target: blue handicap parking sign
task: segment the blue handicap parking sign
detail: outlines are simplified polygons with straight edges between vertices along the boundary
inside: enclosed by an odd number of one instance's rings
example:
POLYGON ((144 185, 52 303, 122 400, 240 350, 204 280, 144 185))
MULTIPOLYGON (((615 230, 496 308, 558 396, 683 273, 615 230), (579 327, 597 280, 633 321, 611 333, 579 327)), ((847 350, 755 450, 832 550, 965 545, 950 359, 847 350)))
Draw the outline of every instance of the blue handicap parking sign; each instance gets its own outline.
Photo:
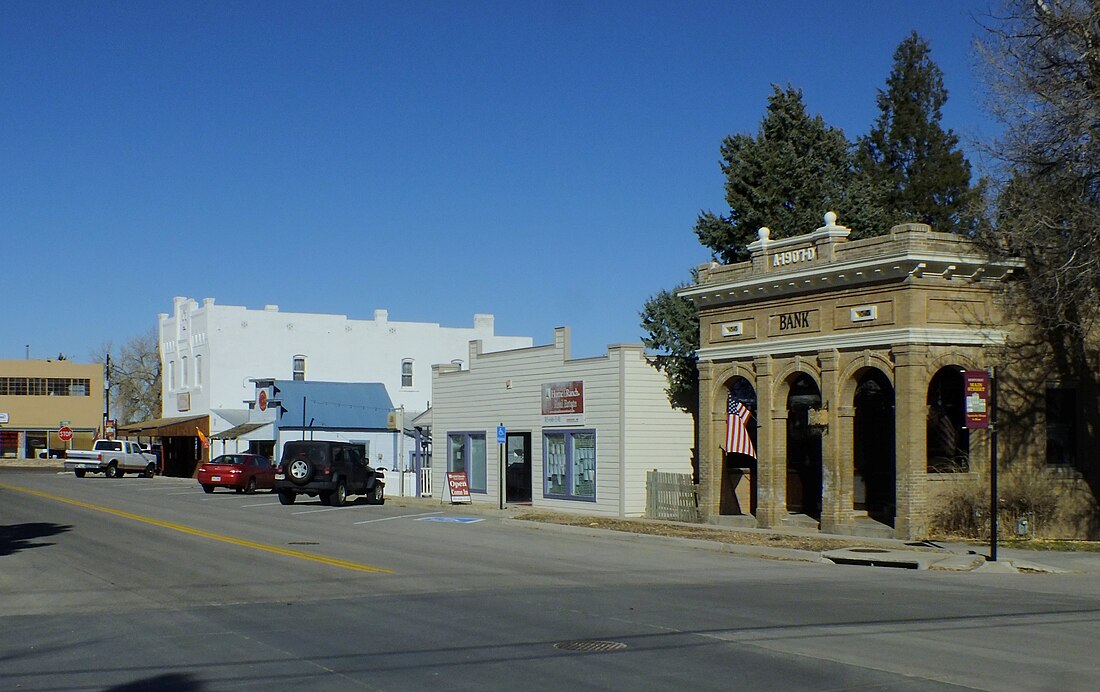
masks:
POLYGON ((497 444, 505 444, 506 440, 506 427, 503 425, 499 425, 497 428, 497 444))

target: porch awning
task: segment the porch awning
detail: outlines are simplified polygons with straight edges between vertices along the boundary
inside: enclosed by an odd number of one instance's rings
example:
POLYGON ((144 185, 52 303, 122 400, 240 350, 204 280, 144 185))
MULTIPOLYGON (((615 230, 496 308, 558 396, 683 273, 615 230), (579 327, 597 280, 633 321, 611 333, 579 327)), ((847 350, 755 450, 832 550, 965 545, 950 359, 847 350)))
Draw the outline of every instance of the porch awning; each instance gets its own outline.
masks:
POLYGON ((263 427, 272 425, 272 421, 263 421, 261 422, 246 422, 210 436, 210 439, 235 439, 254 431, 263 427))
POLYGON ((206 414, 197 416, 173 417, 155 419, 118 426, 119 435, 135 436, 160 437, 187 436, 196 437, 195 427, 201 427, 200 422, 206 421, 208 417, 206 414))

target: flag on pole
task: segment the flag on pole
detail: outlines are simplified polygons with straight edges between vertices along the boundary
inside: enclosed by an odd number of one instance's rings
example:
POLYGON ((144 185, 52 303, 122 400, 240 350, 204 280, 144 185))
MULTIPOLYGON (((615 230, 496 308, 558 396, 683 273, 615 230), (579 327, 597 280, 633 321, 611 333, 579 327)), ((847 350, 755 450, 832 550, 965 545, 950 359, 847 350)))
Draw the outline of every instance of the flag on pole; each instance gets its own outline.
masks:
POLYGON ((196 432, 199 438, 203 448, 209 449, 210 445, 208 439, 200 429, 196 426, 196 432))
POLYGON ((747 426, 751 413, 741 402, 735 400, 731 392, 728 397, 728 406, 726 448, 727 453, 739 453, 756 458, 756 454, 747 426))

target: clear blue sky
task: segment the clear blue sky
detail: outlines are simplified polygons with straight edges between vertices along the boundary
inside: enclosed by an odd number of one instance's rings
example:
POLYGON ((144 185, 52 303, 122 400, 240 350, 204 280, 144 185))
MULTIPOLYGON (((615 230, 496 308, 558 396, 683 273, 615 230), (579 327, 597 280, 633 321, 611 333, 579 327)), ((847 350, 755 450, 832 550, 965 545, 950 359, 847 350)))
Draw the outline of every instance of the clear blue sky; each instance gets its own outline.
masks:
POLYGON ((718 149, 727 133, 756 133, 772 83, 802 88, 809 108, 852 138, 868 132, 897 44, 913 29, 928 39, 949 91, 944 123, 966 139, 986 137, 995 128, 980 108, 981 91, 973 69, 972 43, 987 1, 554 2, 526 1, 196 2, 55 2, 0 0, 0 283, 3 287, 0 359, 69 357, 80 362, 109 340, 117 346, 151 328, 177 295, 238 305, 371 318, 375 308, 388 308, 391 319, 470 327, 474 312, 495 313, 497 332, 550 343, 554 326, 572 326, 575 356, 600 355, 608 344, 639 340, 639 311, 648 296, 688 279, 690 268, 710 258, 691 230, 700 209, 726 210, 718 149))

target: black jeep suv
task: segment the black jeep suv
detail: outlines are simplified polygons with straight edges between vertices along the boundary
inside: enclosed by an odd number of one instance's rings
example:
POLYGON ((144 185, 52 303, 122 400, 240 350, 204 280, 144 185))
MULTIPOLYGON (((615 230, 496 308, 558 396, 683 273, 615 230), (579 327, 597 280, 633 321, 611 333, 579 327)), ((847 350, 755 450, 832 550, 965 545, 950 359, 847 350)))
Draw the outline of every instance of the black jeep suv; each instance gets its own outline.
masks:
POLYGON ((342 507, 349 494, 366 495, 370 504, 384 504, 384 474, 382 470, 373 468, 366 462, 364 445, 332 441, 290 441, 285 443, 281 461, 276 470, 274 487, 283 505, 293 504, 299 494, 319 496, 322 504, 342 507))

